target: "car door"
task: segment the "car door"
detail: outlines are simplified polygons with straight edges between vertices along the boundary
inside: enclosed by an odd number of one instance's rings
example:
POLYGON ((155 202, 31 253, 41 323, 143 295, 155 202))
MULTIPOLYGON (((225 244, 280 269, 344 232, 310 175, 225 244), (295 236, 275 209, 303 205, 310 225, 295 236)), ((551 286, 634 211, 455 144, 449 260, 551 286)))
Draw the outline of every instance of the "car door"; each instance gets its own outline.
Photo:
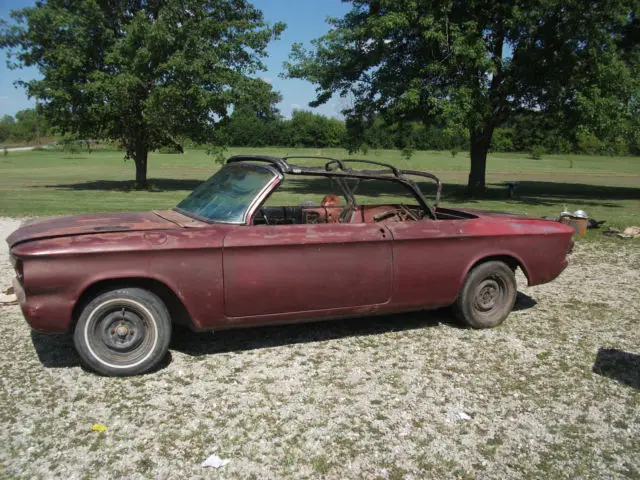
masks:
POLYGON ((400 222, 386 224, 393 236, 394 276, 394 286, 393 303, 398 306, 411 307, 443 306, 451 304, 457 296, 460 286, 460 282, 465 270, 475 255, 473 234, 469 227, 472 220, 437 220, 426 219, 416 222, 400 222))
POLYGON ((382 304, 389 301, 391 295, 392 267, 392 255, 391 236, 388 230, 379 224, 333 224, 246 226, 237 226, 225 237, 223 251, 224 291, 225 311, 226 317, 241 317, 300 312, 317 312, 382 304))

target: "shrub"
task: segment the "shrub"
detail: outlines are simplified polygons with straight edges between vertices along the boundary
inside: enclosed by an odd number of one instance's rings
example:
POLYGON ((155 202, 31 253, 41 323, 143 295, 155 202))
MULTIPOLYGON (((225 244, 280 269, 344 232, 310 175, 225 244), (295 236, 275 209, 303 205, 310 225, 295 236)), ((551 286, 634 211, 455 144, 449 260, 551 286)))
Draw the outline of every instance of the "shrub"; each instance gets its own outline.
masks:
POLYGON ((530 158, 538 160, 542 158, 542 157, 546 152, 544 147, 540 145, 537 145, 533 146, 530 153, 530 158))
POLYGON ((570 141, 563 137, 559 137, 556 139, 555 148, 555 152, 558 153, 562 153, 566 154, 568 153, 572 153, 573 149, 573 147, 570 141))
POLYGON ((615 155, 619 156, 623 156, 628 155, 629 151, 626 139, 618 135, 613 141, 613 150, 615 155))
POLYGON ((508 152, 513 150, 513 142, 512 138, 513 134, 513 129, 495 129, 491 142, 491 150, 495 152, 508 152))
POLYGON ((409 159, 410 159, 414 152, 414 149, 410 147, 406 147, 402 149, 401 153, 402 157, 408 160, 409 159))
POLYGON ((81 146, 78 142, 72 141, 68 141, 70 142, 65 142, 62 148, 64 152, 68 153, 73 155, 78 154, 81 152, 81 146))
POLYGON ((76 136, 71 135, 65 136, 59 139, 56 142, 54 146, 55 150, 58 150, 68 154, 75 155, 80 154, 85 144, 85 141, 79 140, 76 136))
POLYGON ((208 147, 206 151, 207 155, 213 156, 214 163, 222 165, 225 163, 226 157, 226 152, 227 148, 224 146, 217 145, 213 145, 208 147))
POLYGON ((579 150, 583 153, 593 155, 599 153, 602 148, 602 142, 592 133, 588 129, 580 126, 577 135, 577 145, 579 150))
POLYGON ((184 152, 183 148, 181 145, 177 144, 173 144, 173 145, 164 146, 157 150, 159 152, 157 153, 166 154, 183 154, 184 152))

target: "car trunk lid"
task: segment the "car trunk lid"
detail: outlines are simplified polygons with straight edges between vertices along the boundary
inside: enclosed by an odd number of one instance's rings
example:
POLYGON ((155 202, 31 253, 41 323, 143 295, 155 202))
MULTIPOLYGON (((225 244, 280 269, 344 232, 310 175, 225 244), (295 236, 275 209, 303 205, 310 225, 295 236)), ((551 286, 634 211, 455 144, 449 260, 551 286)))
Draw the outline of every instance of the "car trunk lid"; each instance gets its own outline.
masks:
POLYGON ((484 217, 504 217, 516 219, 534 219, 536 218, 523 214, 506 212, 489 210, 472 209, 464 208, 457 208, 455 210, 469 214, 479 218, 484 217))

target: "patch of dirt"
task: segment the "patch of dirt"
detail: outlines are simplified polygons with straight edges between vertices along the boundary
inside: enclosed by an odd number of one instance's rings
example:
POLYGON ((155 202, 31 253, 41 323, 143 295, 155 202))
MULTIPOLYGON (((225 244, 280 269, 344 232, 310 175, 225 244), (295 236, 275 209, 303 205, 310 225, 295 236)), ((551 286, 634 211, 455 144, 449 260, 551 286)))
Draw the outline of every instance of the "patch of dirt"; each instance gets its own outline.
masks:
MULTIPOLYGON (((69 337, 31 333, 17 306, 0 306, 0 475, 4 478, 329 478, 627 478, 640 476, 640 251, 638 242, 605 241, 597 243, 578 243, 569 268, 551 284, 528 288, 520 274, 518 306, 501 328, 484 331, 465 330, 454 323, 448 310, 442 311, 207 334, 177 333, 166 361, 156 373, 125 379, 99 377, 81 368, 69 337), (200 463, 212 454, 231 461, 219 470, 201 468, 200 463)), ((4 241, 0 245, 0 289, 5 290, 13 277, 4 241)), ((0 218, 0 238, 6 237, 21 221, 0 218)))

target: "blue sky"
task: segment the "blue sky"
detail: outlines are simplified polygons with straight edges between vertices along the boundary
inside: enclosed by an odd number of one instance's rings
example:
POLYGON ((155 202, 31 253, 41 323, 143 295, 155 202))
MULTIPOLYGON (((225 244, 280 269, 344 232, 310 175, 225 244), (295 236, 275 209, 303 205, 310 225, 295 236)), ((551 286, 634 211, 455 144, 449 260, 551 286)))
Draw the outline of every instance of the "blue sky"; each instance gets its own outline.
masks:
MULTIPOLYGON (((253 4, 263 12, 267 21, 271 23, 282 21, 286 23, 287 27, 280 40, 272 42, 268 48, 269 57, 264 60, 268 70, 259 75, 272 84, 275 90, 281 93, 283 100, 279 106, 282 113, 288 117, 293 109, 310 109, 329 116, 338 116, 341 109, 339 99, 335 98, 317 109, 312 109, 307 105, 314 97, 314 86, 308 82, 304 81, 278 78, 283 69, 281 64, 288 59, 291 43, 302 42, 308 45, 311 40, 320 36, 329 30, 325 20, 328 16, 341 17, 349 10, 349 4, 345 4, 338 0, 253 0, 253 4)), ((13 84, 16 80, 29 80, 39 76, 37 69, 8 70, 6 64, 6 55, 1 51, 0 56, 0 115, 13 114, 22 109, 34 107, 34 99, 28 99, 22 88, 15 88, 13 84)), ((34 5, 36 0, 0 0, 0 18, 7 20, 10 11, 34 5)))

